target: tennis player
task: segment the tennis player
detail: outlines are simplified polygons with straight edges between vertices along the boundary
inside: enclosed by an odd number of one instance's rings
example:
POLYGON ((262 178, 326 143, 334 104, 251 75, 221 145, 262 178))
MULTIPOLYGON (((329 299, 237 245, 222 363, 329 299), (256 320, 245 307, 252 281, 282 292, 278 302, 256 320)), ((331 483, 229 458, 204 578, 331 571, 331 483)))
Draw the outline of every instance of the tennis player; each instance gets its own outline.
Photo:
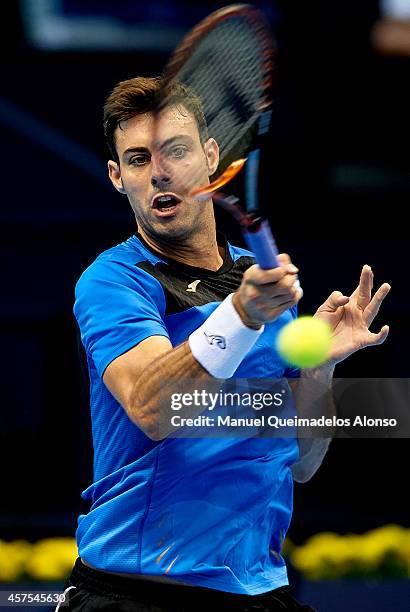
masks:
MULTIPOLYGON (((75 312, 88 361, 94 450, 94 482, 82 495, 91 505, 88 513, 79 517, 77 536, 79 557, 66 586, 70 610, 170 611, 223 610, 314 610, 297 602, 290 593, 281 547, 291 519, 293 480, 307 482, 321 465, 330 439, 177 437, 164 419, 169 412, 170 397, 188 379, 202 383, 220 384, 232 377, 292 379, 298 413, 307 414, 313 401, 304 382, 315 379, 329 389, 335 365, 362 347, 381 344, 389 334, 387 325, 376 335, 368 330, 390 288, 384 283, 372 297, 373 273, 364 265, 358 287, 350 297, 334 291, 314 315, 329 321, 334 332, 333 351, 322 367, 303 372, 286 367, 275 352, 275 338, 282 327, 296 317, 300 292, 294 287, 298 271, 286 253, 279 256, 281 267, 264 271, 255 265, 251 252, 232 245, 216 231, 212 200, 199 204, 189 194, 192 187, 207 184, 218 165, 218 144, 209 136, 198 98, 176 83, 168 104, 156 118, 160 79, 136 78, 119 83, 106 100, 104 126, 111 157, 107 166, 114 189, 127 197, 136 218, 136 233, 122 243, 102 253, 82 275, 76 287, 75 312)), ((204 407, 183 406, 177 413, 182 418, 203 412, 204 407)))

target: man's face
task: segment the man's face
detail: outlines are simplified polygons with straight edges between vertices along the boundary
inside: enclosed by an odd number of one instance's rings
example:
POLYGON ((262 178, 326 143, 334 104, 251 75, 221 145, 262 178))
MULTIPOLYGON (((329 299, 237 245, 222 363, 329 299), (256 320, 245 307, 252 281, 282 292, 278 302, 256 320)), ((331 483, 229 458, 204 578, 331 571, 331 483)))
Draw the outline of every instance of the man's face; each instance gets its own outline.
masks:
POLYGON ((210 139, 202 146, 195 117, 181 107, 173 106, 166 109, 156 118, 150 113, 136 116, 117 127, 115 134, 119 163, 109 161, 109 169, 110 177, 117 190, 127 195, 140 228, 153 238, 185 239, 202 230, 205 224, 209 223, 211 203, 200 203, 189 195, 192 189, 209 183, 209 176, 214 173, 218 164, 218 146, 214 140, 210 139))

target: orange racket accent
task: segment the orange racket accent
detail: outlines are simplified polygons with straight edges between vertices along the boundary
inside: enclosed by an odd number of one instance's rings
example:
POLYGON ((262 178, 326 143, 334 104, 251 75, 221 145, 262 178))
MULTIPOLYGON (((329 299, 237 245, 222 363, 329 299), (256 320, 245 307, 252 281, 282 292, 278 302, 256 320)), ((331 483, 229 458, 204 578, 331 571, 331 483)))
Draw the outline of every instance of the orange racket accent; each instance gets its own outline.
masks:
POLYGON ((240 171, 246 162, 246 158, 241 158, 231 163, 225 171, 214 181, 210 184, 202 187, 194 189, 191 193, 191 195, 199 199, 205 199, 209 197, 218 190, 233 179, 240 171))

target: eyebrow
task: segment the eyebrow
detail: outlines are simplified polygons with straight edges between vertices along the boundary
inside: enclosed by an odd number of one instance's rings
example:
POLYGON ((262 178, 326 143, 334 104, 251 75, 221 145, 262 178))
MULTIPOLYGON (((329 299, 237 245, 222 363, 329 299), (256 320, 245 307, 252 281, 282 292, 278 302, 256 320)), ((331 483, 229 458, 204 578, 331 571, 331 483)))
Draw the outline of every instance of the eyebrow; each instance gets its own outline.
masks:
MULTIPOLYGON (((184 134, 180 134, 182 135, 177 135, 169 138, 162 143, 160 147, 161 150, 171 145, 177 141, 184 141, 190 144, 194 142, 191 136, 184 134)), ((146 147, 140 147, 132 146, 123 151, 122 158, 125 159, 129 154, 136 153, 150 153, 150 150, 146 147)))
POLYGON ((123 152, 122 157, 124 160, 129 154, 134 153, 149 153, 149 149, 145 147, 129 147, 123 152))

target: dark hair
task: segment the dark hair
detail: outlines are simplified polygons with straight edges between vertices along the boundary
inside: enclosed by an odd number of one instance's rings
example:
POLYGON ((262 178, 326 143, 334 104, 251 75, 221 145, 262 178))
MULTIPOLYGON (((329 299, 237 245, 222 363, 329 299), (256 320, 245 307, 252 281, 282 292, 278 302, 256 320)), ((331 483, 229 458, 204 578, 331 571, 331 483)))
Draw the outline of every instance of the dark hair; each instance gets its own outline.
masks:
POLYGON ((104 115, 103 119, 104 131, 108 147, 113 160, 119 162, 114 133, 122 121, 126 121, 137 115, 157 111, 164 106, 182 106, 195 117, 197 123, 202 145, 208 138, 206 121, 201 101, 188 87, 179 82, 174 81, 165 88, 161 77, 135 77, 118 83, 107 98, 104 107, 104 115))

